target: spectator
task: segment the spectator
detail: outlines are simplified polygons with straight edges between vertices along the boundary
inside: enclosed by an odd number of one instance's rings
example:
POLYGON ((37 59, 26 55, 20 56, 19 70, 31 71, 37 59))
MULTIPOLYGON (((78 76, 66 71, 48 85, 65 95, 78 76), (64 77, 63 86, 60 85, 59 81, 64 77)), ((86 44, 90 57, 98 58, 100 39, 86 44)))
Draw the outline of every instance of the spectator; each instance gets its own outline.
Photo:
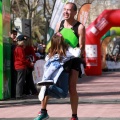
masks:
POLYGON ((45 59, 45 45, 39 44, 37 48, 38 53, 40 54, 40 58, 43 59, 45 59))
MULTIPOLYGON (((24 89, 25 94, 30 95, 30 94, 35 95, 39 94, 38 93, 37 88, 35 86, 33 79, 32 74, 34 67, 34 66, 29 65, 31 66, 29 66, 28 64, 26 71, 26 79, 24 89)), ((25 52, 26 58, 30 61, 28 62, 35 63, 37 59, 37 58, 35 54, 34 48, 32 44, 32 40, 31 39, 27 39, 29 40, 25 41, 25 52)))
POLYGON ((16 92, 15 94, 16 88, 16 74, 15 71, 16 73, 14 66, 14 55, 13 57, 14 50, 16 46, 16 42, 17 40, 16 35, 17 37, 17 31, 16 30, 12 30, 10 35, 11 49, 11 98, 15 98, 15 96, 16 92))
POLYGON ((33 44, 34 52, 35 50, 36 59, 39 60, 41 55, 40 54, 38 51, 37 47, 37 43, 35 44, 33 44))
MULTIPOLYGON (((77 7, 75 3, 71 2, 67 2, 64 7, 63 10, 63 14, 64 20, 60 21, 62 22, 57 23, 56 28, 56 32, 58 32, 59 31, 63 36, 65 40, 71 47, 76 48, 74 47, 79 47, 80 51, 81 51, 80 56, 81 58, 84 54, 85 50, 85 26, 75 19, 75 15, 77 14, 77 7)), ((80 67, 80 62, 79 58, 76 58, 74 61, 73 59, 72 68, 69 75, 69 90, 71 105, 71 112, 72 110, 71 120, 78 120, 77 114, 78 104, 78 96, 76 88, 76 84, 78 79, 79 72, 81 68, 80 67)))
POLYGON ((26 69, 27 65, 30 65, 31 67, 35 64, 33 63, 28 61, 26 58, 24 49, 25 45, 24 41, 26 40, 26 37, 22 35, 19 35, 17 38, 17 45, 14 51, 14 64, 17 75, 16 91, 16 99, 19 99, 23 98, 23 88, 25 81, 26 73, 26 69))

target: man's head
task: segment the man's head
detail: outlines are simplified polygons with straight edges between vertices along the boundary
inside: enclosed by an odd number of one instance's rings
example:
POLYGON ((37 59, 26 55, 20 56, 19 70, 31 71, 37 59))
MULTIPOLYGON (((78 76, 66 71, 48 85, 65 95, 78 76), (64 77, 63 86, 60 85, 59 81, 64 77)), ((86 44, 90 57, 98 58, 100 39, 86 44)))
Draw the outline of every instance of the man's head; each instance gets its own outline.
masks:
POLYGON ((11 33, 10 37, 11 37, 13 41, 16 41, 17 31, 16 30, 12 30, 11 33))
POLYGON ((63 14, 63 16, 65 20, 70 19, 74 19, 74 15, 75 16, 77 12, 77 8, 76 4, 71 2, 67 2, 64 7, 63 14))

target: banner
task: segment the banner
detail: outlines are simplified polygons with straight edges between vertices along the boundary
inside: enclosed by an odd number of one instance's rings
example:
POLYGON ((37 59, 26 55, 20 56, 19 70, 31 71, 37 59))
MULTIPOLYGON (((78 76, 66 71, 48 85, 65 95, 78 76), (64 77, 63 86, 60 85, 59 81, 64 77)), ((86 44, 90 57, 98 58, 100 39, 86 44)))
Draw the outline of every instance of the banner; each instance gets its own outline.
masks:
POLYGON ((31 38, 31 19, 22 19, 22 34, 26 36, 31 38))
MULTIPOLYGON (((118 9, 114 9, 116 10, 105 10, 94 20, 95 21, 91 23, 86 30, 86 39, 85 48, 86 48, 85 51, 86 55, 88 55, 89 54, 89 56, 84 56, 87 58, 85 58, 86 62, 86 69, 85 71, 86 75, 100 75, 102 74, 102 70, 101 53, 101 46, 100 39, 110 28, 114 26, 115 27, 116 27, 120 26, 120 16, 117 15, 120 13, 120 10, 118 9), (94 65, 93 62, 93 56, 96 55, 94 61, 94 65), (97 50, 97 55, 95 51, 97 50), (89 50, 92 50, 90 53, 89 50), (93 54, 90 54, 92 51, 93 54), (86 46, 91 46, 89 47, 86 46), (97 47, 92 47, 95 46, 97 47), (116 18, 118 19, 115 19, 116 18)), ((116 47, 118 52, 118 45, 116 47)), ((116 57, 115 60, 116 62, 116 57)), ((115 50, 116 52, 116 49, 115 50)))
POLYGON ((17 17, 14 21, 15 28, 16 28, 18 33, 17 34, 18 36, 22 34, 26 36, 31 38, 31 19, 25 19, 21 18, 23 19, 17 17))
POLYGON ((10 90, 11 92, 10 87, 11 80, 10 69, 10 61, 11 51, 11 47, 9 39, 10 25, 10 0, 1 0, 0 3, 0 53, 1 57, 0 62, 0 99, 5 99, 10 98, 11 95, 10 90))
POLYGON ((85 4, 81 6, 80 10, 79 10, 77 18, 79 22, 81 22, 84 26, 86 24, 88 17, 90 9, 90 7, 91 3, 85 3, 85 4))
POLYGON ((44 60, 40 59, 42 60, 37 60, 34 66, 34 70, 32 74, 33 76, 34 83, 36 84, 41 81, 43 76, 44 70, 44 68, 45 60, 44 60))
POLYGON ((2 1, 0 1, 0 56, 1 54, 0 64, 1 68, 0 66, 0 99, 4 98, 3 97, 2 92, 3 94, 3 73, 2 75, 3 69, 3 45, 2 32, 2 1))

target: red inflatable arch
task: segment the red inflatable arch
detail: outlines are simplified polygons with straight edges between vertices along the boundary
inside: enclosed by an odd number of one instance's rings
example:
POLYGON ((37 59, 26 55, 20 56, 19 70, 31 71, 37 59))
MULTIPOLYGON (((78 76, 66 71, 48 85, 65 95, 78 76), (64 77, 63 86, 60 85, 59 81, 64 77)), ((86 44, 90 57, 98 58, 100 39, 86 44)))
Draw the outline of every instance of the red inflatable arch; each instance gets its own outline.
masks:
POLYGON ((104 10, 93 23, 91 23, 89 27, 86 30, 86 35, 85 52, 86 67, 85 71, 86 75, 100 75, 102 74, 102 70, 101 55, 101 50, 100 39, 111 27, 115 27, 120 26, 120 10, 116 9, 118 10, 104 10))

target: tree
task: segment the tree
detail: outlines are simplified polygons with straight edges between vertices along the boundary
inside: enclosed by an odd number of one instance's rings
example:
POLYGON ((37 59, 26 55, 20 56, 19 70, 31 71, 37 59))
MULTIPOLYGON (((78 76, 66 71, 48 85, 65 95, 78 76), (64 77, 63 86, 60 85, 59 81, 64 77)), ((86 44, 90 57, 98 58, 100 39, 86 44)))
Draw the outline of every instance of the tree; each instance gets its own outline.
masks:
POLYGON ((31 27, 32 33, 32 38, 33 38, 41 42, 42 41, 41 38, 43 36, 45 36, 46 18, 45 20, 44 12, 45 9, 47 10, 47 12, 45 12, 51 16, 52 12, 52 10, 55 0, 47 0, 46 2, 46 6, 45 6, 44 5, 44 1, 46 0, 11 0, 11 10, 12 14, 16 15, 15 16, 20 18, 31 19, 31 23, 32 29, 31 27), (45 7, 47 8, 43 8, 45 7))

